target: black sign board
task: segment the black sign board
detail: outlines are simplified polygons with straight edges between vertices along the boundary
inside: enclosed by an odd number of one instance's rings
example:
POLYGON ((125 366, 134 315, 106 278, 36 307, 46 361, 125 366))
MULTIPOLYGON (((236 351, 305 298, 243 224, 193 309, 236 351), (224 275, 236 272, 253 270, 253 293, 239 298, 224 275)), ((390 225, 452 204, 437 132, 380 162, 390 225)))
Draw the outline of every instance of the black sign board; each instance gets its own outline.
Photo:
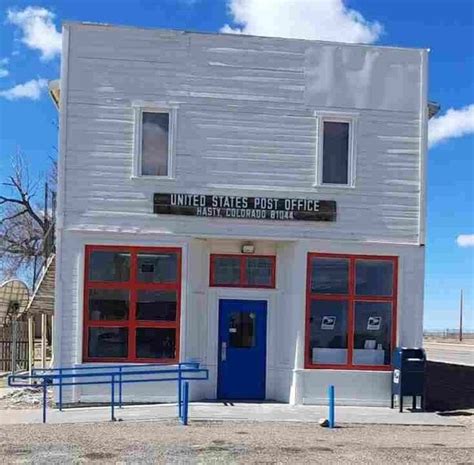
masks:
POLYGON ((258 197, 236 196, 171 193, 154 193, 154 213, 159 214, 184 215, 217 218, 271 220, 331 221, 336 221, 336 202, 329 200, 321 200, 293 198, 258 197))

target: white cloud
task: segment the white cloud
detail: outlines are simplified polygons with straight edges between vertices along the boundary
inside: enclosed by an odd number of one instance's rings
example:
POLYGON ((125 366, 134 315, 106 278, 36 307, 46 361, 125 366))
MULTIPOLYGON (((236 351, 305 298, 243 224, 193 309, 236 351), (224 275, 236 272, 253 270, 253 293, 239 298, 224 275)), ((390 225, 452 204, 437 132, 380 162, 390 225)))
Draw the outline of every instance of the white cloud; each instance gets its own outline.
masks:
POLYGON ((9 75, 9 72, 7 68, 6 70, 6 65, 8 64, 9 60, 8 58, 2 58, 4 59, 0 59, 0 79, 9 75))
POLYGON ((56 28, 54 22, 55 14, 45 8, 30 6, 22 10, 9 9, 7 12, 7 21, 21 29, 22 35, 21 40, 28 48, 39 50, 41 54, 41 59, 45 61, 50 60, 61 53, 61 34, 56 28))
POLYGON ((358 12, 346 7, 343 0, 227 0, 230 13, 237 27, 232 27, 227 24, 221 28, 221 32, 291 38, 314 39, 343 42, 360 43, 373 43, 378 39, 383 29, 381 23, 368 21, 358 12))
POLYGON ((457 237, 457 242, 458 246, 463 247, 474 247, 474 234, 462 234, 457 237))
POLYGON ((35 80, 31 80, 23 84, 17 85, 9 89, 0 91, 0 96, 8 100, 26 99, 37 100, 40 98, 43 90, 46 89, 48 84, 46 79, 37 79, 35 80))
POLYGON ((432 119, 429 123, 429 131, 428 136, 429 146, 431 147, 448 139, 464 136, 465 135, 474 133, 474 104, 472 104, 459 109, 450 109, 443 115, 432 119))

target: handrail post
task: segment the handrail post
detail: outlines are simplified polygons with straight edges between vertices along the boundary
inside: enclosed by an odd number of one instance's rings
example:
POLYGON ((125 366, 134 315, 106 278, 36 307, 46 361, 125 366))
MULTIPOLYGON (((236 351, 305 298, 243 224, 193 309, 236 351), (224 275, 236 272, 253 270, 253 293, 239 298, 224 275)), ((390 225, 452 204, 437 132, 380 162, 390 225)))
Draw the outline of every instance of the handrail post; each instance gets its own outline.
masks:
POLYGON ((113 373, 111 376, 111 421, 115 421, 116 420, 114 414, 114 406, 115 388, 115 376, 113 373))
POLYGON ((119 369, 119 408, 122 408, 122 366, 120 366, 119 369))
POLYGON ((335 390, 334 385, 330 385, 328 389, 329 405, 329 428, 334 428, 335 426, 335 390))
POLYGON ((189 397, 189 383, 190 382, 186 381, 183 384, 183 407, 182 424, 186 426, 187 424, 188 426, 188 417, 189 397))
POLYGON ((182 419, 182 380, 181 365, 182 364, 178 363, 178 413, 179 419, 182 419))
POLYGON ((62 372, 63 372, 62 368, 59 368, 59 411, 62 411, 63 395, 62 376, 62 372))
POLYGON ((46 419, 47 399, 47 377, 43 377, 43 419, 43 423, 46 423, 46 419))

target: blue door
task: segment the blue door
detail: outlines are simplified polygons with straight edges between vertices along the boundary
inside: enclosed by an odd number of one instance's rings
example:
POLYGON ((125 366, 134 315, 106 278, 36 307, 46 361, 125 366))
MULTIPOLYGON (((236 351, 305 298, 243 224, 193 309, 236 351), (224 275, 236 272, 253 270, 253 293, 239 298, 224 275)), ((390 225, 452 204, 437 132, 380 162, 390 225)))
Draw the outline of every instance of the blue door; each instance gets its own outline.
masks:
POLYGON ((265 398, 266 341, 266 328, 267 306, 266 301, 235 300, 219 300, 219 335, 218 358, 218 385, 217 394, 220 399, 260 400, 265 398))

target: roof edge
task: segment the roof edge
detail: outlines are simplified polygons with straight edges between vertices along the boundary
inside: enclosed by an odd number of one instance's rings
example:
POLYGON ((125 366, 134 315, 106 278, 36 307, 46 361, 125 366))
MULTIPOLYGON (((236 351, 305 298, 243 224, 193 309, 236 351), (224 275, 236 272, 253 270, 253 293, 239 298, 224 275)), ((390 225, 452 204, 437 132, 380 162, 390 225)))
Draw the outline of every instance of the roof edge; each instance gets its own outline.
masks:
POLYGON ((180 29, 164 28, 149 27, 118 24, 92 22, 82 21, 66 20, 62 22, 64 27, 73 26, 79 26, 103 28, 114 28, 150 31, 172 32, 176 33, 215 36, 217 35, 248 38, 274 39, 279 40, 293 41, 334 45, 342 45, 352 47, 377 48, 382 49, 388 49, 406 51, 430 52, 430 48, 416 47, 404 47, 384 45, 356 43, 332 41, 315 39, 291 38, 286 37, 266 36, 243 34, 237 34, 215 31, 200 31, 180 29))

